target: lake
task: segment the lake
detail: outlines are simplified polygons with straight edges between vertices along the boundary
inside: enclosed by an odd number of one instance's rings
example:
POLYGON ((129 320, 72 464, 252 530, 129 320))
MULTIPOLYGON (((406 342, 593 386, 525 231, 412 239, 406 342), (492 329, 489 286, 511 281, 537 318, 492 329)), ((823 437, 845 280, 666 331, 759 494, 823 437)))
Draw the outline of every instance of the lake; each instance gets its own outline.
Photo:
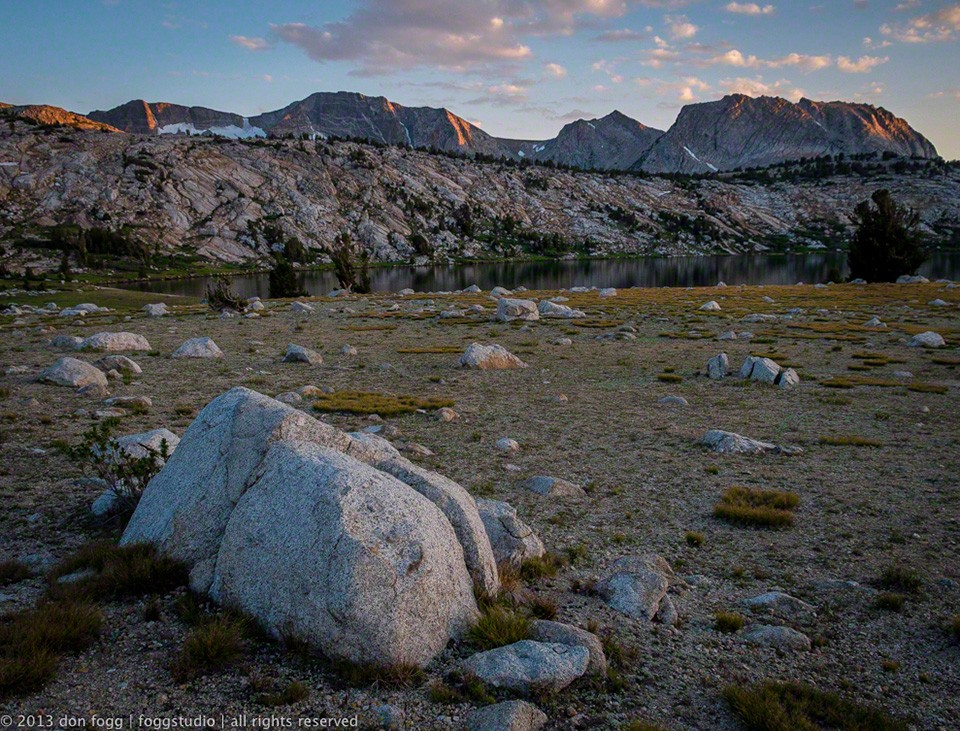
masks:
MULTIPOLYGON (((375 267, 371 269, 371 282, 375 292, 396 292, 407 287, 422 292, 458 290, 474 284, 485 290, 498 286, 513 288, 522 285, 530 289, 553 290, 578 286, 614 287, 618 288, 710 286, 722 281, 729 285, 782 285, 825 282, 846 274, 846 255, 837 251, 791 255, 681 256, 671 257, 483 263, 417 267, 405 266, 375 267)), ((125 288, 160 293, 204 297, 210 277, 130 283, 125 288)), ((937 278, 960 279, 960 251, 935 252, 919 272, 932 280, 937 278)), ((232 289, 243 297, 269 297, 268 273, 232 275, 232 289)), ((339 286, 332 270, 312 270, 301 273, 301 284, 312 295, 324 295, 339 286)))

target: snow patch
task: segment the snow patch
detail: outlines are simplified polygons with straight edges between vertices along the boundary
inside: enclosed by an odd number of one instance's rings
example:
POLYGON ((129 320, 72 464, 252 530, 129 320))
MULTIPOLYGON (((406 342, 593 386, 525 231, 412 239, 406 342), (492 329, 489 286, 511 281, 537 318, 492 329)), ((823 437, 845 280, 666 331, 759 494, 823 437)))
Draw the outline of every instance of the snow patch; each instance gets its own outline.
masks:
POLYGON ((545 145, 535 145, 533 149, 534 152, 539 153, 545 150, 545 145))
POLYGON ((166 125, 158 129, 158 134, 184 134, 195 135, 210 134, 222 137, 237 139, 243 139, 268 136, 262 128, 251 125, 248 118, 243 117, 243 127, 232 125, 219 127, 215 126, 205 129, 197 129, 193 123, 178 123, 166 125))
POLYGON ((525 151, 520 150, 518 153, 519 157, 524 157, 526 156, 524 152, 525 151))
POLYGON ((693 159, 697 162, 706 166, 714 172, 718 172, 718 168, 711 164, 703 161, 698 158, 688 147, 684 146, 683 148, 690 156, 693 159))

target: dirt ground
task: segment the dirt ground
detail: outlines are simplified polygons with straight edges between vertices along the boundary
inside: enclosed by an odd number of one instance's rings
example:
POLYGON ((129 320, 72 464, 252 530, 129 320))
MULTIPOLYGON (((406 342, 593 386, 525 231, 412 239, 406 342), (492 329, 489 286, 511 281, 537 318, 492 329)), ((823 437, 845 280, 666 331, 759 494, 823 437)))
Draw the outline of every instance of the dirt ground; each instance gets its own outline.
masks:
MULTIPOLYGON (((552 551, 578 555, 554 577, 534 581, 530 588, 558 603, 557 620, 583 626, 595 621, 634 651, 619 692, 584 681, 541 703, 552 728, 619 728, 638 718, 671 729, 741 729, 721 694, 723 686, 770 678, 802 681, 884 709, 921 729, 956 729, 960 718, 960 646, 944 628, 960 607, 960 290, 929 284, 621 290, 616 297, 563 293, 589 320, 500 324, 492 320, 495 305, 486 294, 346 297, 314 300, 315 313, 298 316, 286 302, 268 303, 265 317, 220 319, 200 306, 175 307, 173 316, 149 319, 136 309, 91 316, 81 324, 30 315, 22 325, 0 322, 0 367, 27 366, 0 379, 0 560, 24 559, 41 568, 105 532, 86 519, 98 489, 75 484, 84 471, 56 446, 77 443, 101 402, 34 378, 63 354, 46 346, 52 335, 126 330, 146 336, 155 351, 129 354, 144 370, 131 383, 111 382, 111 395, 148 395, 154 407, 122 418, 119 434, 166 427, 181 435, 197 411, 217 395, 240 384, 273 396, 305 385, 452 399, 461 419, 447 423, 419 413, 385 419, 406 440, 427 446, 435 456, 412 458, 458 481, 474 495, 509 501, 552 551), (597 577, 619 556, 651 552, 661 554, 691 586, 674 598, 681 618, 676 628, 628 618, 570 585, 597 577), (801 497, 794 527, 780 530, 739 528, 711 517, 722 491, 733 485, 792 491, 801 497), (741 611, 751 623, 789 624, 812 638, 812 651, 783 653, 714 630, 715 611, 741 611), (725 350, 735 372, 748 354, 766 355, 799 371, 802 383, 792 390, 705 375, 707 360, 725 350), (798 455, 715 455, 696 442, 711 427, 805 450, 798 455), (893 563, 919 573, 923 585, 900 612, 873 609, 875 581, 893 563), (458 353, 472 342, 501 343, 531 366, 525 370, 469 371, 458 368, 458 353), (776 588, 809 602, 816 610, 774 620, 745 610, 742 600, 776 588), (586 499, 547 499, 517 487, 520 480, 540 473, 586 485, 586 499), (169 358, 183 340, 210 335, 226 355, 218 360, 169 358), (323 366, 279 363, 289 342, 322 352, 323 366), (906 347, 911 334, 939 331, 948 346, 937 351, 906 347), (432 310, 476 304, 486 307, 482 314, 440 320, 432 310), (832 446, 822 436, 876 439, 880 446, 832 446), (520 452, 504 457, 493 445, 504 435, 520 442, 520 452), (754 332, 753 340, 717 341, 719 332, 754 332), (779 315, 771 322, 743 322, 754 313, 779 315), (660 404, 667 395, 683 396, 689 406, 660 404), (697 310, 710 299, 721 303, 720 313, 697 310), (850 379, 848 389, 824 386, 831 378, 850 379), (703 533, 702 546, 689 545, 687 531, 703 533), (875 314, 887 328, 863 326, 875 314), (345 343, 357 347, 356 356, 340 354, 345 343), (679 383, 659 379, 665 372, 683 377, 679 383), (436 347, 449 352, 399 353, 436 347)), ((363 726, 387 703, 405 712, 404 729, 460 728, 471 705, 432 703, 427 689, 470 652, 449 647, 414 689, 354 688, 273 644, 259 643, 240 667, 190 683, 175 684, 168 667, 187 632, 164 595, 159 620, 144 621, 147 599, 104 604, 107 620, 101 637, 88 651, 63 659, 56 679, 38 694, 0 703, 2 713, 43 712, 70 716, 217 715, 359 716, 363 726), (267 709, 254 703, 250 679, 301 680, 311 691, 309 698, 287 708, 267 709)), ((0 588, 0 613, 31 607, 47 586, 42 575, 0 588)), ((323 418, 347 431, 369 426, 370 417, 324 413, 323 418)), ((526 292, 523 297, 545 298, 562 293, 526 292)))

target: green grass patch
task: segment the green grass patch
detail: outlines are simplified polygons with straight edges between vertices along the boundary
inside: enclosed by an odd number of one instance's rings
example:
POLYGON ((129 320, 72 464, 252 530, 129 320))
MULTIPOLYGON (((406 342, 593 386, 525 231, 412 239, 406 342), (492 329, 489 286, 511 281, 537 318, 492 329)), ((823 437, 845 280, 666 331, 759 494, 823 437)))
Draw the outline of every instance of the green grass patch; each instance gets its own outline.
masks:
POLYGON ((919 592, 922 585, 922 579, 916 571, 909 567, 898 564, 892 564, 886 568, 879 578, 877 583, 881 588, 903 592, 910 594, 915 594, 919 592))
POLYGON ((821 691, 813 687, 793 682, 766 681, 750 686, 732 685, 725 688, 722 694, 730 707, 740 718, 749 731, 824 731, 828 729, 838 731, 907 731, 908 724, 877 709, 865 706, 842 698, 837 694, 821 691))
POLYGON ((520 571, 521 578, 527 581, 532 581, 542 578, 555 576, 560 568, 564 565, 564 561, 559 555, 549 552, 539 557, 532 557, 527 559, 521 564, 520 571))
POLYGON ((905 603, 906 598, 903 594, 891 592, 882 592, 875 597, 873 604, 874 608, 887 611, 892 611, 897 612, 901 611, 905 603))
POLYGON ((738 486, 732 486, 725 491, 714 508, 714 517, 738 525, 758 527, 772 527, 776 528, 792 526, 794 522, 793 511, 799 503, 799 498, 795 493, 738 486))
POLYGON ((883 443, 878 440, 855 435, 844 435, 842 436, 822 436, 818 439, 820 444, 832 446, 849 446, 879 448, 883 447, 883 443))
POLYGON ((493 605, 483 609, 477 623, 467 631, 467 640, 480 650, 488 650, 507 645, 526 639, 530 631, 530 621, 528 617, 517 611, 503 606, 493 605))
POLYGON ((942 395, 948 393, 949 389, 947 386, 922 382, 915 382, 908 385, 907 390, 912 392, 938 394, 942 395))
POLYGON ((735 633, 742 629, 745 623, 745 618, 741 615, 737 613, 724 611, 717 611, 714 616, 714 627, 718 632, 730 634, 735 633))
POLYGON ((453 399, 435 398, 421 398, 403 395, 394 395, 372 392, 350 391, 343 391, 330 394, 322 394, 314 399, 313 408, 318 412, 336 412, 356 414, 377 414, 381 416, 393 416, 402 414, 413 413, 420 409, 431 410, 454 406, 453 399))
POLYGON ((425 347, 412 347, 398 348, 396 352, 402 354, 460 354, 465 349, 461 346, 427 346, 425 347))
POLYGON ((171 668, 174 679, 178 682, 185 682, 202 676, 221 671, 237 664, 243 656, 247 647, 245 621, 234 616, 225 613, 200 624, 187 635, 179 654, 171 668))
POLYGON ((679 383, 684 380, 682 376, 678 374, 672 373, 661 373, 657 375, 657 380, 666 383, 679 383))
POLYGON ((86 545, 56 566, 51 573, 48 594, 55 598, 118 598, 151 594, 163 594, 187 583, 188 573, 185 565, 168 557, 159 555, 154 546, 147 544, 137 544, 119 546, 105 541, 86 545), (89 575, 68 583, 60 583, 56 580, 77 572, 89 572, 89 575))

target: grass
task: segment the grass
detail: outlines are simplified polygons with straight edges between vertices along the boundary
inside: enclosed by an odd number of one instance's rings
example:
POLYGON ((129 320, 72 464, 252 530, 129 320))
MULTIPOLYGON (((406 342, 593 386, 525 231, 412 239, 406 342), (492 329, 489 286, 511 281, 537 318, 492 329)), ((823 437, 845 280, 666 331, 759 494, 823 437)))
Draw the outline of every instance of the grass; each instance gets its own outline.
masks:
POLYGON ((683 381, 683 377, 678 374, 672 373, 661 373, 657 375, 657 380, 666 383, 679 383, 683 381))
POLYGON ((414 664, 399 663, 387 666, 359 663, 339 659, 327 661, 328 667, 340 677, 349 687, 365 687, 376 685, 391 688, 411 688, 422 682, 424 678, 423 670, 414 664))
POLYGON ((822 436, 818 439, 820 444, 832 446, 849 446, 879 448, 883 447, 883 443, 878 440, 870 438, 854 435, 845 435, 841 436, 822 436))
POLYGON ((531 617, 538 619, 551 620, 555 619, 559 610, 557 604, 553 599, 539 595, 534 595, 525 601, 523 605, 531 617))
POLYGON ((461 354, 464 350, 463 346, 429 346, 425 347, 414 347, 398 348, 396 353, 405 354, 461 354))
POLYGON ((704 533, 692 531, 687 531, 685 534, 685 540, 688 545, 695 547, 699 547, 703 545, 705 541, 704 533))
POLYGON ((900 381, 869 376, 865 376, 847 375, 842 377, 836 376, 820 382, 820 385, 828 388, 843 389, 850 389, 860 386, 867 386, 887 388, 899 387, 904 384, 900 381))
POLYGON ((938 394, 945 394, 949 392, 949 388, 945 386, 923 382, 915 382, 908 385, 907 390, 912 392, 938 394))
POLYGON ((488 650, 507 645, 526 639, 530 631, 530 621, 528 617, 515 610, 506 607, 494 605, 483 609, 480 617, 475 625, 468 630, 466 637, 468 642, 480 650, 488 650))
POLYGON ((532 557, 527 559, 521 564, 520 571, 521 578, 527 581, 531 581, 542 578, 555 576, 560 568, 564 565, 562 558, 556 554, 548 552, 539 557, 532 557))
POLYGON ((18 583, 27 579, 32 575, 28 566, 20 561, 14 560, 0 561, 0 587, 6 586, 11 584, 18 583))
POLYGON ((88 602, 77 601, 43 602, 37 608, 5 616, 0 623, 0 699, 28 694, 39 690, 54 677, 61 654, 78 652, 89 646, 100 632, 103 618, 98 608, 88 602))
POLYGON ((623 727, 623 731, 667 731, 666 727, 648 722, 643 720, 633 720, 623 727))
POLYGON ((948 630, 949 632, 955 640, 960 641, 960 614, 952 616, 948 623, 948 630))
POLYGON ((794 522, 793 511, 799 503, 799 498, 795 493, 770 490, 764 490, 739 486, 732 486, 726 490, 714 508, 714 517, 738 525, 761 527, 783 527, 792 526, 794 522))
POLYGON ((723 690, 723 696, 749 731, 822 731, 827 728, 839 731, 907 731, 908 725, 878 709, 867 707, 842 698, 837 694, 825 692, 801 683, 766 681, 750 686, 730 685, 723 690))
POLYGON ((166 593, 187 583, 188 573, 184 564, 159 554, 151 544, 136 544, 121 546, 105 542, 98 542, 86 545, 56 566, 51 573, 51 584, 48 592, 51 597, 71 597, 96 599, 124 597, 166 593), (57 583, 57 579, 86 569, 94 572, 88 577, 65 584, 57 583))
POLYGON ((433 703, 448 704, 460 704, 470 702, 486 705, 495 703, 496 699, 491 695, 482 681, 472 674, 462 674, 455 672, 449 675, 443 680, 436 680, 429 688, 428 697, 433 703))
POLYGON ((211 619, 195 628, 187 635, 179 654, 171 668, 174 679, 178 682, 184 682, 225 669, 238 663, 245 653, 247 645, 244 621, 232 615, 224 614, 211 619))
POLYGON ((875 597, 873 604, 874 608, 887 611, 899 612, 903 608, 906 598, 903 594, 891 592, 882 592, 875 597))
POLYGON ((881 575, 877 583, 882 588, 889 590, 894 590, 910 594, 915 594, 919 592, 922 585, 922 580, 918 573, 911 568, 898 564, 894 564, 887 567, 881 575))
POLYGON ((382 416, 392 416, 415 412, 420 409, 431 410, 454 406, 454 401, 450 399, 434 398, 421 398, 410 396, 398 396, 373 392, 343 391, 330 394, 323 394, 314 399, 313 408, 321 412, 336 412, 356 414, 378 414, 382 416))
MULTIPOLYGON (((302 683, 298 681, 292 681, 280 690, 270 687, 264 688, 254 696, 254 701, 261 705, 269 707, 275 707, 288 706, 304 700, 309 697, 309 689, 302 683)), ((269 683, 265 685, 273 685, 269 683)))
POLYGON ((714 616, 714 627, 718 632, 729 634, 735 633, 742 629, 745 623, 745 618, 741 615, 737 613, 724 611, 717 611, 714 616))

